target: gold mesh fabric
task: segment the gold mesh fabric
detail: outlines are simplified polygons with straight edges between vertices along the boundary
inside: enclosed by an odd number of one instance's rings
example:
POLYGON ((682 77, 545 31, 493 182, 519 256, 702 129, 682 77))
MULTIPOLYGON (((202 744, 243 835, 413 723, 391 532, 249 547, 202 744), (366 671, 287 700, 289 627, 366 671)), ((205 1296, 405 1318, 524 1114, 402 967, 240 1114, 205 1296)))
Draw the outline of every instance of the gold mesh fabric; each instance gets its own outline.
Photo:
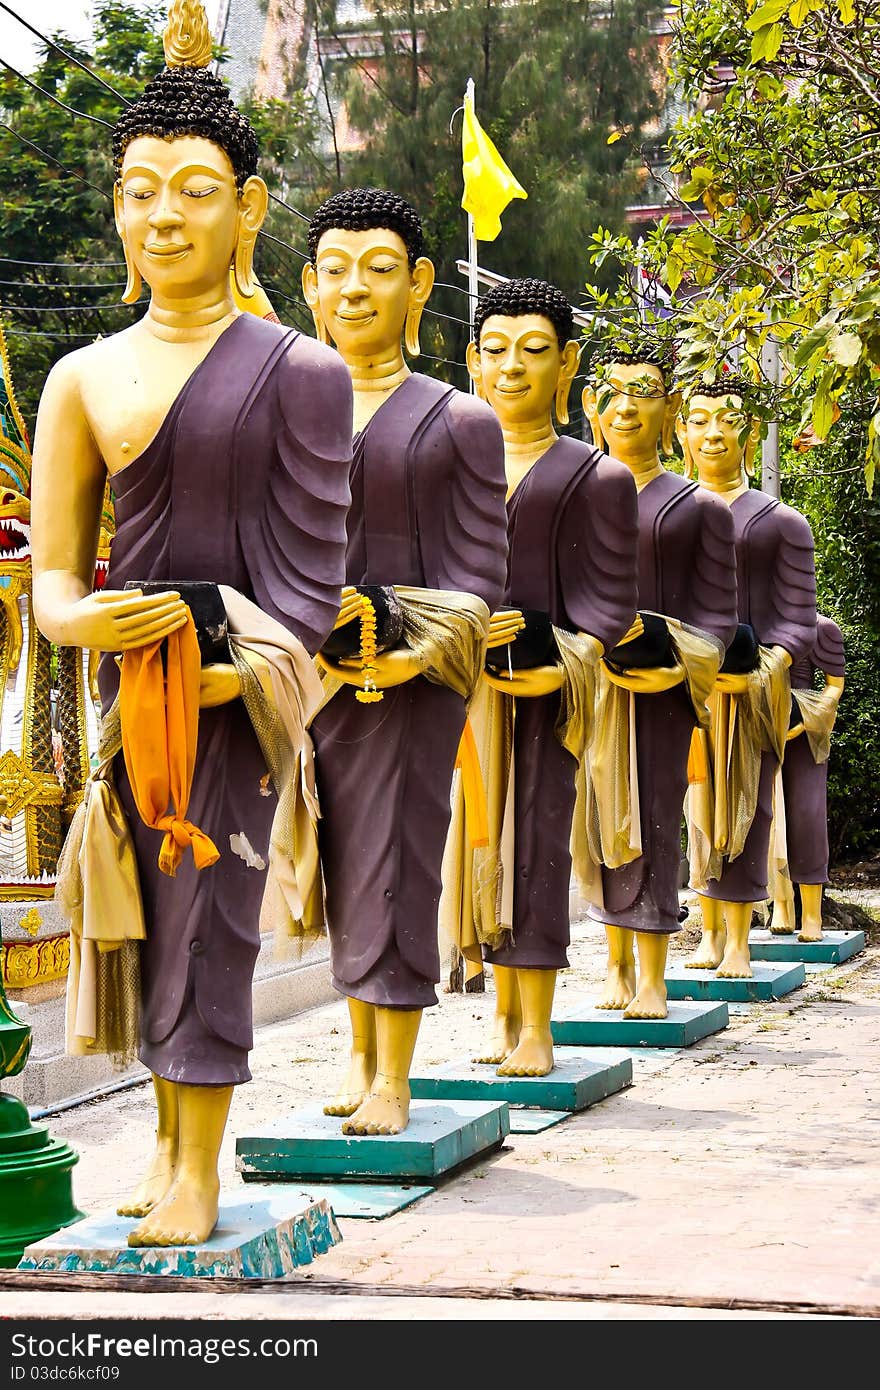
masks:
POLYGON ((793 688, 792 695, 800 711, 805 733, 809 743, 814 762, 818 764, 827 761, 830 751, 830 737, 836 720, 841 692, 840 687, 827 685, 821 690, 793 688))

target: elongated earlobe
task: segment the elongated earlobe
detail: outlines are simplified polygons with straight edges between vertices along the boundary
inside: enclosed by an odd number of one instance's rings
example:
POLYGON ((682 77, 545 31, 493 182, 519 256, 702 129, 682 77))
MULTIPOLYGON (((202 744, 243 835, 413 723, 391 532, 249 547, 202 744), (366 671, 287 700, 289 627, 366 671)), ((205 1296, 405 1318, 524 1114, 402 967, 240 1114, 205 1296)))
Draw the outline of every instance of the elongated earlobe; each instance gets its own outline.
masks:
POLYGON ((582 406, 590 426, 594 445, 599 449, 604 451, 607 446, 602 432, 598 409, 596 393, 592 387, 586 386, 582 394, 582 406))
POLYGON ((424 305, 411 303, 407 311, 404 332, 404 341, 406 349, 411 357, 419 357, 420 351, 419 332, 424 305))
POLYGON ((331 345, 331 339, 321 312, 317 284, 317 274, 315 266, 310 262, 306 262, 303 267, 301 280, 304 297, 309 308, 318 341, 327 346, 331 345))

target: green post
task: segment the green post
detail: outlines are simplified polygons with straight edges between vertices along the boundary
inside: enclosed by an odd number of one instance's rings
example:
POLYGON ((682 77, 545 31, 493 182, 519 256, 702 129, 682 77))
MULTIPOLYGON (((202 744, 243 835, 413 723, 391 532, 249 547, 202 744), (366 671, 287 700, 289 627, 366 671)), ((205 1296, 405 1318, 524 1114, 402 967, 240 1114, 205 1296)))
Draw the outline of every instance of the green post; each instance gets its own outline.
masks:
MULTIPOLYGON (((32 1124, 26 1106, 13 1096, 0 1092, 0 1268, 15 1268, 26 1245, 50 1235, 83 1217, 73 1201, 71 1172, 79 1157, 66 1142, 50 1138, 47 1126, 32 1124)), ((26 1065, 31 1045, 31 1029, 16 1017, 8 1003, 0 973, 0 1079, 18 1074, 26 1065)))

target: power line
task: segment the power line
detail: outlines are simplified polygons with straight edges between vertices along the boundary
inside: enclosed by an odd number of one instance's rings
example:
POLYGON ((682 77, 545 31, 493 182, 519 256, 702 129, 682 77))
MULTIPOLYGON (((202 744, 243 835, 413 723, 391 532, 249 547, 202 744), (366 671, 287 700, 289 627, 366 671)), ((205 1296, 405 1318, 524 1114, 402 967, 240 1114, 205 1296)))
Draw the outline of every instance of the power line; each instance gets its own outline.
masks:
POLYGON ((5 331, 8 336, 12 335, 33 338, 46 338, 60 340, 80 339, 92 341, 103 335, 92 333, 75 333, 71 334, 56 332, 51 332, 19 329, 13 325, 5 325, 5 331))
POLYGON ((52 290, 69 287, 82 291, 98 289, 103 290, 125 285, 126 281, 122 280, 91 284, 75 282, 41 281, 37 280, 31 281, 8 280, 0 279, 0 286, 33 290, 52 290))
POLYGON ((304 261, 308 261, 308 256, 297 248, 270 233, 261 230, 258 235, 292 252, 304 261))
POLYGON ((6 304, 0 307, 0 311, 11 313, 31 313, 44 314, 55 313, 60 314, 84 311, 93 312, 101 312, 119 310, 129 310, 137 308, 139 304, 148 304, 149 300, 145 299, 131 304, 121 303, 106 304, 43 306, 22 306, 6 304))
POLYGON ((268 196, 274 202, 307 223, 310 223, 310 218, 299 210, 292 206, 276 195, 269 191, 268 196))
POLYGON ((0 8, 6 12, 37 37, 49 48, 53 48, 62 55, 65 59, 79 68, 113 95, 126 104, 131 105, 129 99, 115 89, 95 72, 62 47, 55 41, 43 34, 17 13, 7 4, 0 0, 0 8))
MULTIPOLYGON (((59 261, 39 261, 23 260, 12 258, 0 257, 0 264, 22 265, 35 267, 82 268, 102 267, 106 266, 121 267, 125 265, 125 261, 83 261, 79 262, 59 261)), ((122 282, 108 282, 108 287, 112 284, 122 282)))
POLYGON ((71 107, 52 94, 46 91, 12 66, 7 60, 0 58, 0 62, 12 73, 34 90, 75 117, 87 120, 109 130, 113 130, 112 124, 90 114, 71 107))
POLYGON ((4 128, 23 144, 34 150, 45 159, 53 163, 64 173, 79 180, 112 202, 111 195, 104 190, 93 184, 83 176, 66 168, 53 156, 23 136, 16 130, 5 122, 0 122, 0 127, 4 128))

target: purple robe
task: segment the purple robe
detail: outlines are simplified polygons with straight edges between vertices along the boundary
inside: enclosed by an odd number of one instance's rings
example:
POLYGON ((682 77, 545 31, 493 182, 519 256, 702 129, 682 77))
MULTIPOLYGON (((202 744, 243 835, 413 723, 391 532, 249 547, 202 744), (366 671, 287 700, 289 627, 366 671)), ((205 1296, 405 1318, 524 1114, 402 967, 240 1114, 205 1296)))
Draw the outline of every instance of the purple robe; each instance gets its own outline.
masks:
MULTIPOLYGON (((636 489, 628 469, 591 446, 561 437, 528 472, 508 502, 510 552, 505 604, 548 613, 555 627, 592 634, 609 651, 630 627, 637 606, 636 559, 638 516, 636 489)), ((514 722, 515 810, 515 871, 511 941, 500 949, 483 951, 486 961, 505 967, 559 969, 567 966, 569 935, 570 833, 575 800, 576 761, 560 743, 555 732, 561 696, 556 692, 542 697, 516 699, 514 722)))
MULTIPOLYGON (((205 580, 232 586, 292 631, 313 654, 333 627, 344 577, 345 519, 348 506, 352 396, 349 375, 333 351, 293 331, 243 313, 222 335, 183 387, 146 451, 112 476, 117 530, 112 545, 107 588, 120 588, 126 580, 205 580)), ((114 775, 135 843, 148 936, 142 947, 141 1061, 154 1073, 174 1082, 226 1085, 250 1079, 246 1053, 253 1046, 251 982, 260 943, 259 916, 266 871, 248 865, 230 847, 230 835, 243 833, 265 862, 277 796, 265 793, 266 762, 241 699, 200 711, 197 758, 187 816, 217 844, 220 861, 198 873, 188 852, 173 879, 160 872, 157 861, 162 833, 146 826, 137 812, 121 753, 114 763, 114 775)), ((118 690, 118 668, 109 655, 100 667, 101 699, 106 709, 118 690)))
MULTIPOLYGON (((761 645, 783 647, 796 661, 806 656, 814 644, 816 632, 816 594, 813 537, 808 523, 800 513, 755 488, 737 497, 729 507, 735 524, 739 622, 751 624, 761 645)), ((705 896, 727 902, 760 902, 767 898, 768 857, 772 810, 772 788, 778 761, 772 751, 762 753, 757 806, 742 852, 733 860, 725 860, 720 879, 710 881, 702 892, 705 896)))
MULTIPOLYGON (((678 887, 682 855, 681 836, 689 750, 695 724, 694 711, 683 683, 665 692, 634 695, 642 856, 617 869, 601 868, 604 908, 590 907, 589 914, 594 920, 642 932, 675 932, 680 926, 678 887)), ((737 593, 733 519, 725 502, 672 472, 664 472, 639 492, 639 608, 678 619, 721 640, 726 648, 735 633, 737 593)))
MULTIPOLYGON (((385 692, 381 703, 359 704, 352 687, 345 685, 312 722, 321 815, 319 830, 334 984, 345 995, 377 1006, 418 1009, 436 1002, 434 983, 439 980, 438 917, 441 865, 450 816, 451 781, 466 714, 464 699, 451 689, 418 677, 385 692)), ((477 595, 494 611, 503 594, 507 551, 503 441, 497 418, 484 402, 416 373, 394 391, 355 439, 348 532, 347 583, 431 587, 477 595)))
MULTIPOLYGON (((789 875, 793 883, 813 885, 828 883, 827 781, 828 762, 815 763, 807 736, 802 733, 786 744, 782 770, 789 875)), ((809 655, 793 663, 790 672, 792 689, 812 689, 814 672, 842 678, 846 672, 843 636, 836 622, 823 615, 818 615, 816 640, 809 655)))

